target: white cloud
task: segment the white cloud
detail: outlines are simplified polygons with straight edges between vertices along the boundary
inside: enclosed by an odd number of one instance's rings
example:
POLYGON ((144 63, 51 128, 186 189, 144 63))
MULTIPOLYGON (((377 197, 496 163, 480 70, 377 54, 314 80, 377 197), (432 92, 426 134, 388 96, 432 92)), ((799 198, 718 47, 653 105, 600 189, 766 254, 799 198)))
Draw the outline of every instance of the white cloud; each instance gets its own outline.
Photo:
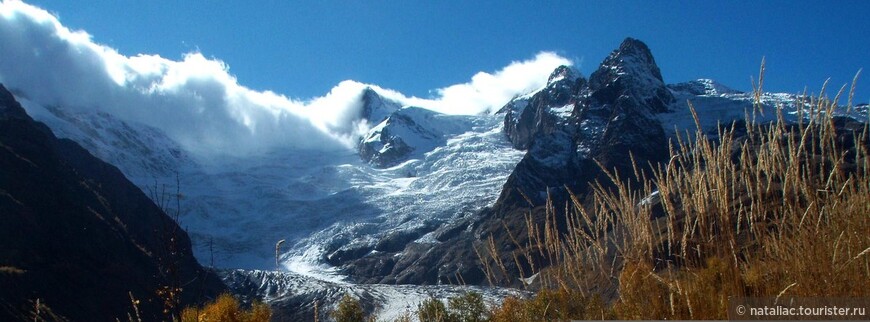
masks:
POLYGON ((494 74, 480 72, 473 76, 471 81, 467 83, 454 85, 436 90, 440 97, 430 108, 439 111, 450 114, 475 114, 489 110, 498 109, 517 94, 524 94, 537 89, 546 84, 549 74, 557 67, 561 65, 571 65, 571 61, 550 52, 540 52, 533 59, 519 62, 514 62, 494 74))
POLYGON ((530 60, 514 62, 493 74, 481 72, 473 76, 470 82, 437 89, 435 98, 407 97, 398 92, 353 81, 343 81, 324 96, 302 101, 268 91, 259 92, 240 85, 220 60, 207 58, 199 53, 187 53, 180 62, 154 55, 125 56, 106 46, 95 43, 86 32, 66 29, 51 13, 18 1, 0 2, 0 83, 25 95, 32 101, 47 106, 61 106, 65 108, 106 111, 128 121, 135 121, 161 129, 187 149, 195 152, 245 154, 277 147, 312 149, 346 148, 352 145, 352 139, 360 130, 361 91, 369 85, 383 95, 406 105, 415 105, 450 114, 476 114, 499 107, 515 95, 526 93, 543 86, 549 73, 557 66, 572 62, 553 53, 542 52, 530 60))
POLYGON ((453 85, 435 90, 436 97, 432 98, 407 97, 398 92, 375 87, 381 95, 404 104, 422 107, 447 114, 462 115, 473 115, 496 110, 500 108, 513 97, 531 92, 544 86, 550 74, 557 67, 561 65, 572 65, 572 61, 551 52, 540 52, 534 58, 523 61, 515 61, 493 74, 485 72, 479 72, 473 76, 470 82, 453 85))

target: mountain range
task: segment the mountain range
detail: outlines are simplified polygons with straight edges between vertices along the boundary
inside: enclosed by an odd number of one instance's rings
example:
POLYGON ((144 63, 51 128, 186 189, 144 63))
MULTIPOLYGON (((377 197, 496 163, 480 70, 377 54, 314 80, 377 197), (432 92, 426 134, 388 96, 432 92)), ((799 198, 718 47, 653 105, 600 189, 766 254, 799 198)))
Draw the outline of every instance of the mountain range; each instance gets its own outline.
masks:
MULTIPOLYGON (((762 120, 776 118, 775 112, 759 113, 752 103, 758 98, 766 110, 781 107, 787 118, 794 121, 801 96, 777 93, 744 93, 707 79, 667 85, 647 45, 628 37, 587 78, 570 66, 558 66, 541 89, 515 97, 498 110, 478 115, 447 115, 420 107, 403 106, 372 86, 361 91, 356 99, 362 107, 356 121, 372 125, 357 137, 355 148, 331 150, 277 149, 252 156, 200 157, 159 129, 97 110, 45 105, 29 100, 26 89, 12 90, 23 109, 15 113, 15 119, 29 119, 23 111, 45 124, 11 136, 17 140, 34 137, 63 143, 24 142, 19 149, 4 140, 5 157, 24 169, 32 162, 18 150, 42 144, 47 150, 35 154, 78 158, 73 161, 54 160, 72 174, 41 173, 83 183, 88 200, 100 203, 102 194, 136 195, 125 207, 151 213, 129 218, 168 220, 142 193, 165 185, 180 192, 180 203, 167 205, 168 213, 178 212, 177 222, 191 235, 192 254, 219 267, 252 272, 247 278, 225 272, 224 277, 238 293, 256 285, 270 285, 262 270, 281 270, 327 283, 400 284, 485 284, 486 279, 480 254, 491 239, 500 256, 509 256, 516 246, 512 239, 523 240, 527 217, 541 222, 547 202, 560 205, 568 201, 570 191, 582 200, 588 197, 590 183, 607 178, 604 169, 631 176, 634 163, 647 168, 667 159, 668 148, 676 134, 697 127, 688 101, 697 112, 697 125, 708 131, 749 116, 762 120), (74 175, 112 172, 112 181, 91 183, 74 175), (120 168, 96 167, 90 154, 120 168), (139 188, 136 193, 127 188, 128 179, 139 188), (275 248, 279 240, 285 240, 286 248, 275 248)), ((78 207, 92 212, 89 218, 130 243, 147 237, 126 236, 124 220, 113 222, 105 212, 120 206, 86 205, 78 207)), ((6 207, 15 207, 20 197, 10 192, 31 190, 5 188, 6 207)), ((856 106, 847 117, 867 121, 867 104, 856 106)), ((146 235, 153 222, 135 223, 135 229, 146 235)), ((516 277, 529 267, 507 264, 516 277)), ((21 235, 9 243, 19 245, 32 238, 21 235)), ((138 253, 130 261, 154 263, 138 253)), ((3 104, 18 106, 8 93, 3 104)), ((192 257, 185 257, 192 270, 198 270, 192 257)), ((499 281, 501 285, 516 285, 518 281, 499 281)), ((12 131, 13 125, 3 125, 3 131, 12 131)), ((4 170, 5 179, 15 172, 4 170)))

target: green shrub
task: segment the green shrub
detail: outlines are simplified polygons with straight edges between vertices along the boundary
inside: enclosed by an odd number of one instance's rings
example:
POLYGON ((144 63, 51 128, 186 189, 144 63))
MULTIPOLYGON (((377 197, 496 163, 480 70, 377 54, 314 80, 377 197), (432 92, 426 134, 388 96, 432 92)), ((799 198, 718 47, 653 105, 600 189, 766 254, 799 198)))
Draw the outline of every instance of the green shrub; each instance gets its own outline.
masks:
POLYGON ((433 297, 430 297, 418 305, 417 314, 420 322, 451 322, 456 321, 454 316, 448 312, 447 308, 442 301, 433 297))
POLYGON ((451 298, 449 301, 449 313, 455 317, 457 321, 464 322, 478 322, 489 321, 490 317, 489 311, 486 306, 480 293, 474 292, 472 291, 458 297, 451 298))

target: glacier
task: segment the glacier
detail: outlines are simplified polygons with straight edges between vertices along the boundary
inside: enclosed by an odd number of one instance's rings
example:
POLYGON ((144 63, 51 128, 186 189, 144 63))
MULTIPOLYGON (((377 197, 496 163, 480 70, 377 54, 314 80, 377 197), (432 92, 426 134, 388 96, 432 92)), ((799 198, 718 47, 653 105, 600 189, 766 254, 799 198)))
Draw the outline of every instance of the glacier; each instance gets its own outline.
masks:
POLYGON ((24 108, 38 120, 46 123, 61 137, 73 139, 97 156, 116 165, 139 187, 154 198, 164 200, 164 205, 172 214, 179 205, 179 221, 192 237, 195 255, 203 264, 223 268, 261 269, 268 270, 282 269, 327 279, 340 279, 325 261, 330 254, 340 250, 373 248, 383 236, 404 231, 414 231, 420 241, 432 240, 426 235, 444 224, 472 214, 495 201, 506 178, 522 157, 524 152, 513 149, 502 133, 502 115, 486 114, 468 116, 446 115, 417 108, 404 108, 401 112, 419 121, 421 126, 439 132, 437 137, 421 137, 411 142, 419 151, 397 165, 380 169, 371 166, 359 157, 355 149, 311 150, 293 149, 275 150, 253 157, 225 156, 218 158, 204 158, 188 152, 158 129, 122 120, 108 113, 48 107, 23 99, 24 108), (286 242, 276 266, 275 245, 280 239, 286 242))

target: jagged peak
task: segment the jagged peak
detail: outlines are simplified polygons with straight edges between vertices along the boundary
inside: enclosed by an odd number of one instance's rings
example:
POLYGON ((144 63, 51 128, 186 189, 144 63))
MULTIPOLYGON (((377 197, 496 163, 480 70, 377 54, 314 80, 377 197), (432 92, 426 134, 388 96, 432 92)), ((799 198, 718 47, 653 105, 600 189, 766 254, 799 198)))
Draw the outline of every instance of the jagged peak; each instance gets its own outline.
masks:
POLYGON ((628 37, 620 45, 618 49, 613 51, 601 64, 597 72, 606 69, 614 70, 618 74, 623 75, 642 76, 636 74, 643 73, 647 73, 660 82, 664 82, 660 71, 649 48, 646 44, 639 40, 628 37))
POLYGON ((660 70, 655 61, 652 54, 646 44, 634 38, 626 38, 599 66, 597 70, 590 76, 589 83, 590 90, 598 93, 598 97, 606 97, 615 98, 621 95, 627 95, 650 107, 652 112, 662 112, 667 110, 667 105, 673 101, 673 97, 665 86, 660 70))
POLYGON ((363 89, 362 94, 362 99, 365 101, 380 100, 384 99, 370 86, 367 86, 363 89))
POLYGON ((581 73, 572 66, 564 65, 560 65, 552 72, 548 78, 547 84, 549 85, 562 80, 566 79, 570 81, 573 81, 581 77, 581 73))
POLYGON ((371 87, 367 86, 363 89, 361 99, 364 105, 365 106, 376 105, 382 103, 385 99, 371 87))
POLYGON ((654 60, 652 54, 648 46, 643 42, 635 38, 627 37, 620 45, 617 52, 622 55, 632 55, 647 58, 650 60, 654 60))
POLYGON ((362 108, 360 117, 367 120, 371 123, 375 124, 379 123, 388 117, 392 113, 400 109, 402 104, 388 99, 379 94, 375 89, 370 86, 368 86, 363 89, 361 96, 362 108))

